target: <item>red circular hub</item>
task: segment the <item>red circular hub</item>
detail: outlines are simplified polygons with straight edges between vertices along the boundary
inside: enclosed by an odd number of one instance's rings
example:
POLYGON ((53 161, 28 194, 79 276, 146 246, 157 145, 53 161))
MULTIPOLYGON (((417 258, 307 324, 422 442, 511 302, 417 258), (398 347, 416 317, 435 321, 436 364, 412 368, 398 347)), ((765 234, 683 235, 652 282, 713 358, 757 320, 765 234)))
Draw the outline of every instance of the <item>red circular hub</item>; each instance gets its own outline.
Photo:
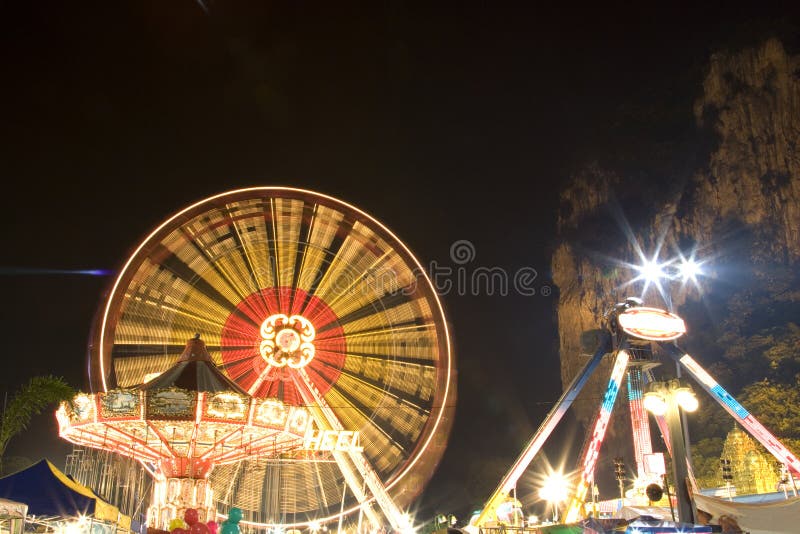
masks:
POLYGON ((221 350, 224 367, 230 377, 253 396, 277 398, 290 405, 302 405, 303 401, 292 379, 297 370, 286 367, 269 367, 259 349, 262 341, 261 326, 265 319, 276 314, 301 315, 311 323, 316 331, 313 343, 315 350, 314 358, 303 368, 323 396, 338 379, 345 361, 346 347, 343 330, 336 315, 325 302, 301 289, 281 287, 264 289, 250 295, 238 304, 226 321, 221 333, 221 350))

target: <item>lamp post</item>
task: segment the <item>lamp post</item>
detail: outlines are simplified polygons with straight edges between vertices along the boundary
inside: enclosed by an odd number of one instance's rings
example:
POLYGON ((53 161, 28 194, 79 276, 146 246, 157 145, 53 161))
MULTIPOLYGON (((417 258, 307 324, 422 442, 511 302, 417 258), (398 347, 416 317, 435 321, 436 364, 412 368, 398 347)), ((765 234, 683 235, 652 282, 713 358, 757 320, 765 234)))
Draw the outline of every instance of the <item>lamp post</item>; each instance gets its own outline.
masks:
POLYGON ((664 415, 666 420, 669 433, 670 449, 672 454, 673 474, 675 482, 675 490, 679 519, 683 522, 694 523, 694 516, 688 489, 686 483, 688 476, 687 456, 684 433, 680 413, 680 408, 689 413, 695 411, 698 407, 698 401, 691 388, 687 386, 682 386, 679 380, 673 379, 665 382, 652 382, 645 393, 643 402, 646 409, 656 415, 664 415))

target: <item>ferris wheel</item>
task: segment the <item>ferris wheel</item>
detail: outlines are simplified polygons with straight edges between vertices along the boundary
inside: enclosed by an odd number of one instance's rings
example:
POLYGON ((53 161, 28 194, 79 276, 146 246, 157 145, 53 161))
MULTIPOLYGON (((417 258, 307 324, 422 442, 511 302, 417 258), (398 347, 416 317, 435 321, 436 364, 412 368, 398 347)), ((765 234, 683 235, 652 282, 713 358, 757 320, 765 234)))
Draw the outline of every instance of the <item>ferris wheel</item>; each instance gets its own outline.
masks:
POLYGON ((228 192, 202 200, 171 216, 144 239, 124 263, 95 322, 89 350, 91 386, 97 391, 138 387, 171 367, 179 358, 189 338, 200 334, 216 367, 253 397, 278 399, 283 405, 307 407, 321 432, 359 437, 348 453, 339 447, 286 450, 274 455, 216 467, 210 476, 220 515, 233 506, 243 509, 244 523, 259 527, 293 527, 325 523, 360 510, 395 514, 418 495, 443 453, 452 423, 455 394, 455 368, 443 308, 425 270, 408 248, 380 222, 349 204, 315 192, 283 187, 258 187, 228 192))

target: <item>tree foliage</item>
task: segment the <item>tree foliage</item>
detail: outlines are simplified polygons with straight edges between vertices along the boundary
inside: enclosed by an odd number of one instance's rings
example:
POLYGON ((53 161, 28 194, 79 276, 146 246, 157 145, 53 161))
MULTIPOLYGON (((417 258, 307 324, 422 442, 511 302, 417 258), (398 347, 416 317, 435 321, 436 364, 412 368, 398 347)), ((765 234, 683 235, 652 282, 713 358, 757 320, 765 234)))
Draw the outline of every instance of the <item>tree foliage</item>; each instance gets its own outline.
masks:
POLYGON ((723 451, 724 439, 719 437, 703 438, 692 446, 692 462, 694 473, 700 487, 707 488, 719 486, 720 474, 720 468, 719 459, 723 451))
POLYGON ((800 441, 800 375, 796 375, 792 385, 782 384, 767 379, 750 385, 744 388, 742 396, 742 401, 755 416, 763 424, 775 434, 796 454, 800 451, 797 446, 800 441))
POLYGON ((60 377, 50 376, 38 376, 30 379, 28 383, 18 389, 5 405, 0 418, 0 463, 11 439, 26 429, 34 416, 40 413, 49 406, 71 398, 75 393, 74 389, 60 377))
MULTIPOLYGON (((718 342, 726 347, 721 359, 709 366, 709 370, 761 423, 781 440, 794 454, 800 453, 800 326, 793 322, 743 333, 742 329, 729 328, 718 342)), ((693 416, 691 435, 695 441, 692 446, 693 467, 701 487, 711 487, 719 484, 719 461, 725 436, 733 427, 733 422, 715 402, 710 402, 693 416)))

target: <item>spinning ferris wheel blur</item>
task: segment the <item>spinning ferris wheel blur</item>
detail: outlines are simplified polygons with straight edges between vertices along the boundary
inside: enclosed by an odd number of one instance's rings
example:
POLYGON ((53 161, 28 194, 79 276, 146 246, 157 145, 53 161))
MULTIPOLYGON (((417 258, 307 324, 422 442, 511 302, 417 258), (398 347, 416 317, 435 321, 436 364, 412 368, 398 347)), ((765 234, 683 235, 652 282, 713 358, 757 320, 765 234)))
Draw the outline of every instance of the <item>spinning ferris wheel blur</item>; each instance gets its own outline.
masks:
POLYGON ((288 450, 276 455, 216 467, 210 476, 219 514, 234 506, 243 509, 245 522, 263 526, 289 526, 325 522, 358 509, 360 502, 374 501, 384 509, 383 498, 404 507, 419 493, 441 457, 450 431, 455 394, 455 370, 443 308, 422 266, 407 247, 380 222, 347 203, 313 192, 281 187, 261 187, 232 191, 202 200, 168 218, 140 243, 124 264, 96 320, 90 346, 90 380, 95 391, 137 387, 171 367, 183 352, 187 340, 199 332, 216 367, 253 397, 278 399, 286 406, 306 406, 322 430, 357 433, 363 452, 349 458, 332 450, 288 450))

